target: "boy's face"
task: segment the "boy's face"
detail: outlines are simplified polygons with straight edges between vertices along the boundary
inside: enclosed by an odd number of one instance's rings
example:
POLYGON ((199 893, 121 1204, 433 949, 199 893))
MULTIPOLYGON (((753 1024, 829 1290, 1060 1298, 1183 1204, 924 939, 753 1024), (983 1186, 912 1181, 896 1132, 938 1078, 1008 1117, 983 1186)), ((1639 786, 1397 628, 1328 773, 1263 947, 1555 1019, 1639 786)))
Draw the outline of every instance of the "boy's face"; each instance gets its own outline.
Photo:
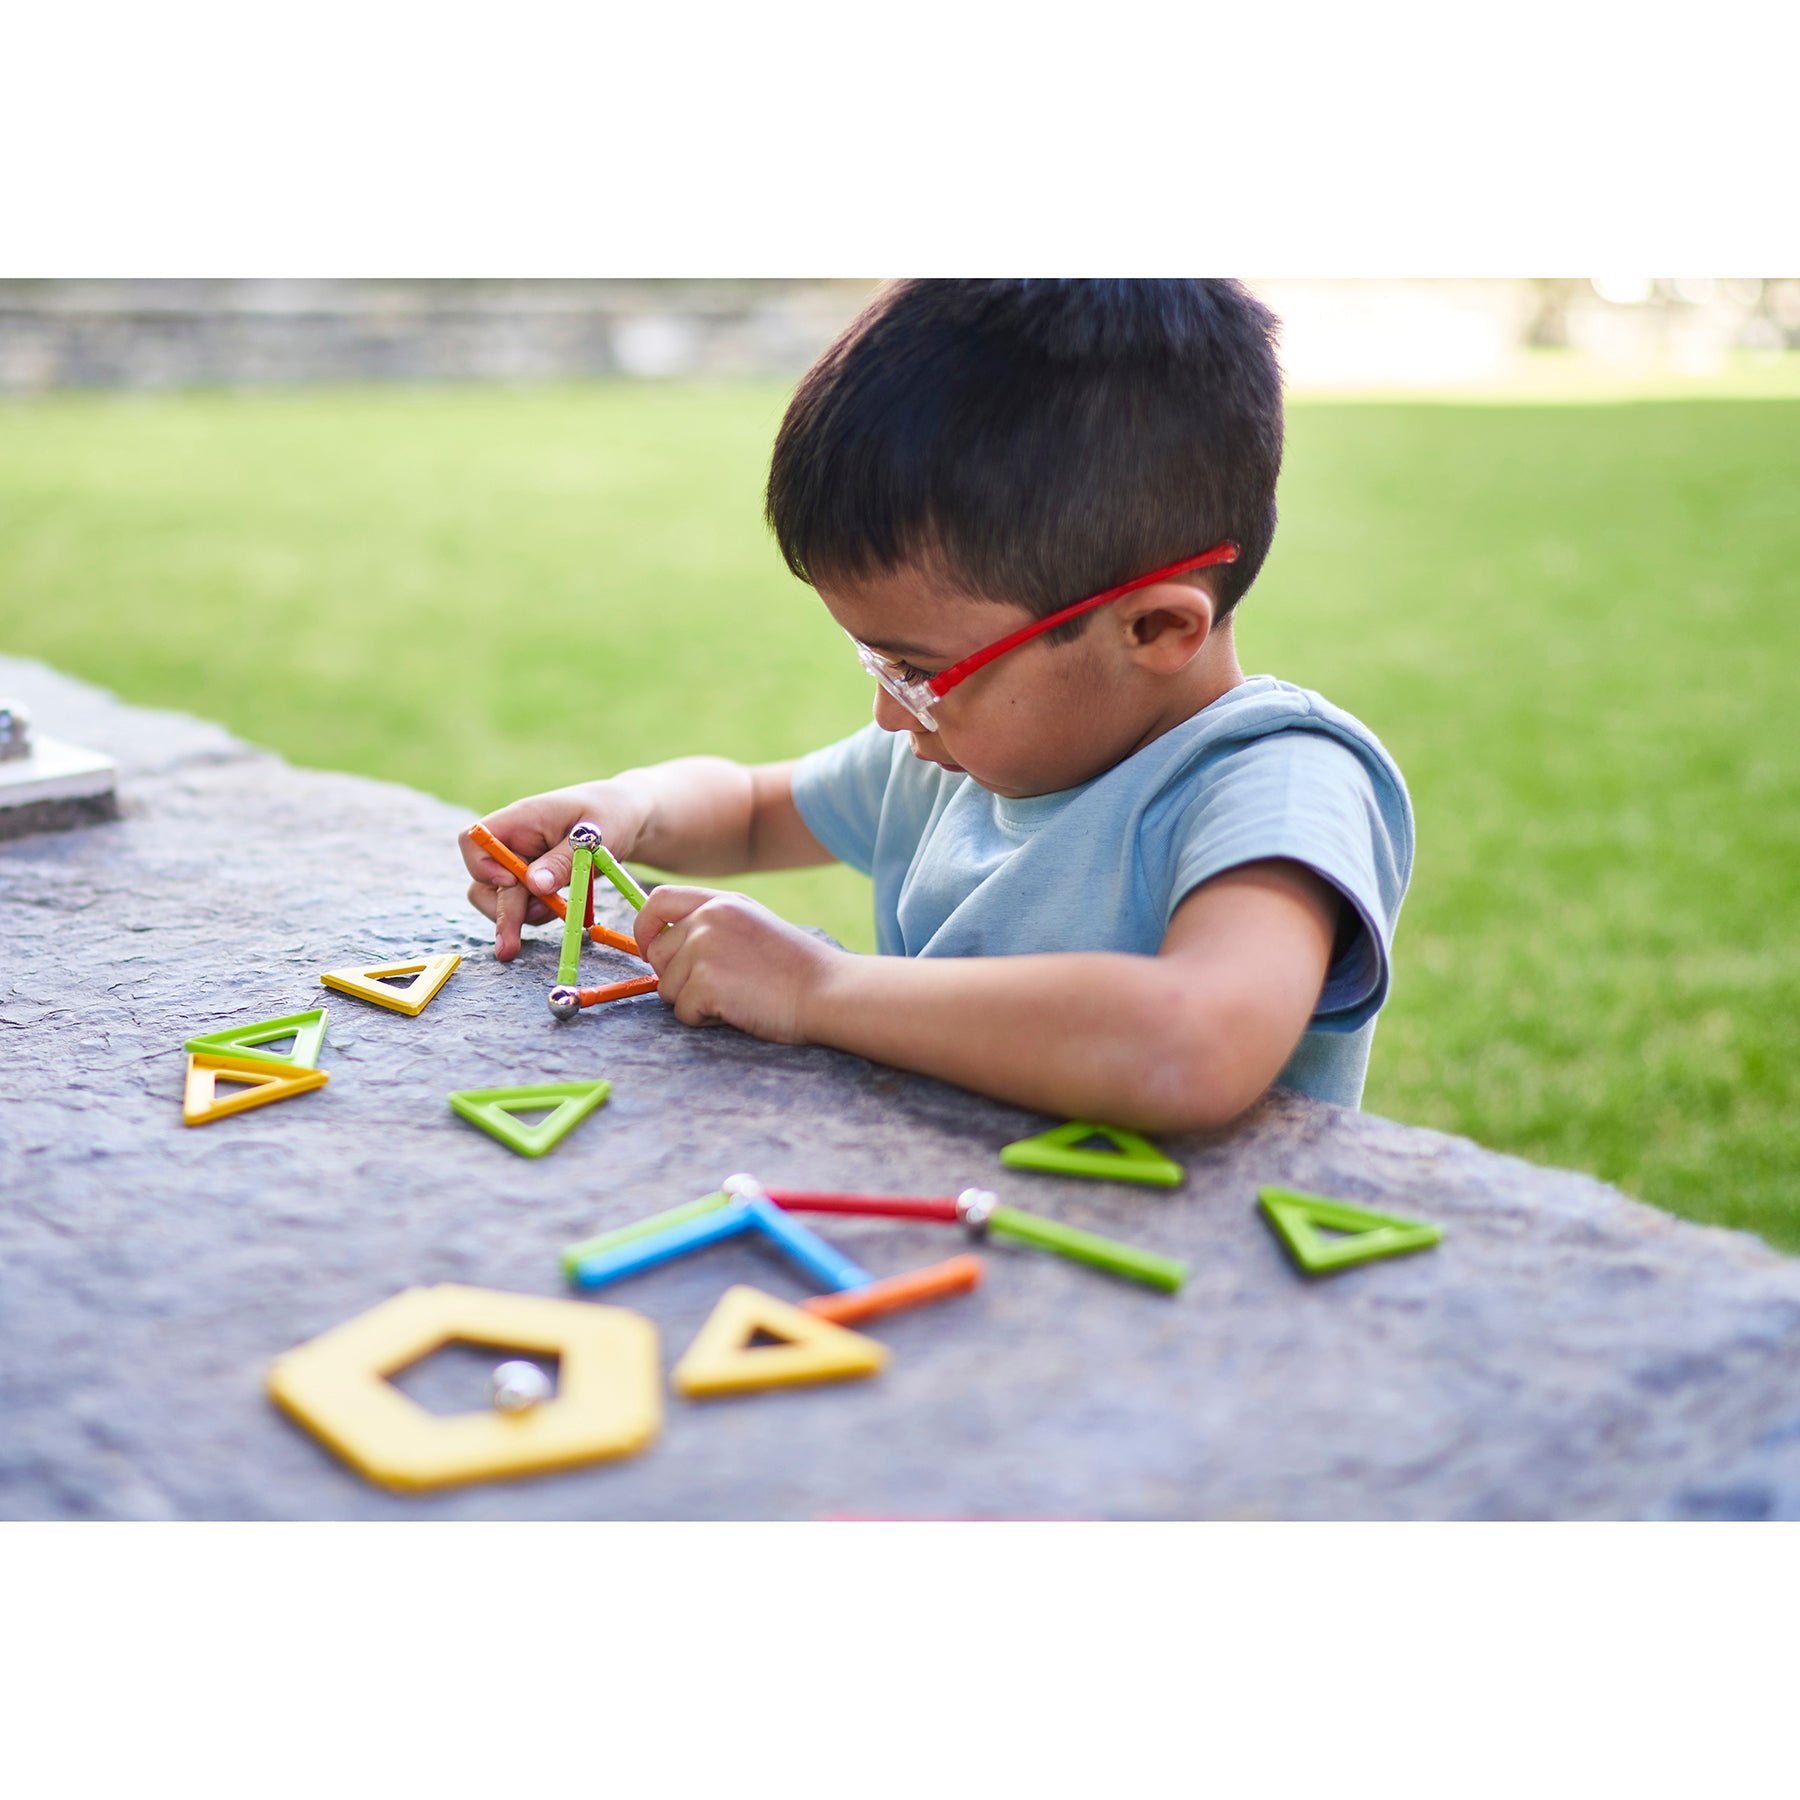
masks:
MULTIPOLYGON (((1011 799, 1062 791, 1103 773, 1171 723, 1160 718, 1171 696, 1134 650, 1131 632, 1113 606, 1096 613, 1075 642, 1051 646, 1040 638, 1022 644, 975 672, 933 705, 938 729, 929 731, 877 683, 874 718, 884 729, 910 734, 913 755, 969 776, 994 793, 1011 799)), ((851 581, 819 582, 816 590, 833 617, 851 636, 927 678, 1033 620, 1030 610, 1013 603, 972 600, 913 570, 904 568, 851 581)))

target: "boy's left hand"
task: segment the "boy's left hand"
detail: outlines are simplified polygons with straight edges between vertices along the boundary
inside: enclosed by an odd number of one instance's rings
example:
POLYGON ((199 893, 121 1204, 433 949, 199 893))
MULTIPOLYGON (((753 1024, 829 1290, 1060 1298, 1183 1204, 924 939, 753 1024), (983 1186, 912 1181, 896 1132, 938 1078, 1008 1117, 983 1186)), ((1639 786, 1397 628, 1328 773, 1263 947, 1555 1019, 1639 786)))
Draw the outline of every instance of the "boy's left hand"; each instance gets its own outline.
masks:
POLYGON ((660 977, 660 995, 681 1022, 692 1025, 726 1023, 766 1041, 794 1044, 808 1041, 803 1024, 806 998, 845 953, 817 940, 744 895, 701 888, 658 885, 636 917, 636 933, 641 953, 660 977))

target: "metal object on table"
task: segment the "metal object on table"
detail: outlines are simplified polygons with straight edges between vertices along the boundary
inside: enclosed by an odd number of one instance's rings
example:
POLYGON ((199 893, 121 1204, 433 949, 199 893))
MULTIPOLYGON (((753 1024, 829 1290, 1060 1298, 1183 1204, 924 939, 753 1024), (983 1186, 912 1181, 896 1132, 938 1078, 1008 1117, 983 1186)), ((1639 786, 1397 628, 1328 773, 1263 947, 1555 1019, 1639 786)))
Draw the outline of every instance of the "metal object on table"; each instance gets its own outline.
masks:
POLYGON ((0 701, 0 761, 18 760, 30 755, 29 715, 16 702, 0 701))
POLYGON ((963 1190, 955 1199, 957 1216, 972 1236, 984 1236, 994 1212, 999 1205, 998 1196, 993 1192, 976 1188, 963 1190))
POLYGON ((509 1413, 525 1412, 541 1404, 551 1396, 550 1380, 539 1366, 527 1361, 515 1360, 499 1364, 492 1373, 489 1384, 490 1403, 497 1410, 509 1413))
POLYGON ((0 699, 0 839, 11 839, 42 831, 63 830, 117 819, 116 768, 108 756, 32 731, 29 713, 19 703, 0 699))

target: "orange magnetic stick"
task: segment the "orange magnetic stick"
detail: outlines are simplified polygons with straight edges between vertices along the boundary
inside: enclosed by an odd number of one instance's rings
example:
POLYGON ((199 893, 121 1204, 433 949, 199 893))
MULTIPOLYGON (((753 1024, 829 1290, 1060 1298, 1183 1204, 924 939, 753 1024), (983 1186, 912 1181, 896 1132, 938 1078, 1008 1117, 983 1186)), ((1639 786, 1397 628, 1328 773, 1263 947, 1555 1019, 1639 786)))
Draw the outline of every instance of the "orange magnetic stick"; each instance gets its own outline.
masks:
MULTIPOLYGON (((567 904, 558 893, 539 894, 527 884, 528 865, 478 821, 467 828, 471 839, 489 856, 507 870, 532 898, 540 900, 559 917, 566 920, 567 904)), ((593 941, 643 959, 635 939, 616 932, 600 924, 590 924, 587 932, 593 941)))
POLYGON ((659 979, 653 975, 645 978, 635 978, 598 987, 577 989, 576 994, 579 1005, 584 1008, 614 1000, 655 992, 659 986, 659 979))
POLYGON ((982 1279, 983 1268, 980 1257, 967 1253, 935 1265, 873 1283, 863 1287, 814 1297, 802 1302, 801 1309, 835 1324, 850 1326, 881 1315, 972 1290, 982 1279))

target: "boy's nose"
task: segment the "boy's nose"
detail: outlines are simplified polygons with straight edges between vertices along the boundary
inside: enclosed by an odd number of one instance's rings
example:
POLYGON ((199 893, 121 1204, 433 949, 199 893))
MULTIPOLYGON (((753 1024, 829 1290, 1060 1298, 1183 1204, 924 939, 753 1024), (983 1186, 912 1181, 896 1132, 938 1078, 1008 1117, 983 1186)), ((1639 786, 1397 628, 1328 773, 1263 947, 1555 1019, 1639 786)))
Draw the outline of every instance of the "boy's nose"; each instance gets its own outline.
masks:
POLYGON ((917 721, 885 688, 877 683, 875 695, 874 720, 882 728, 891 732, 899 732, 917 729, 917 721))

